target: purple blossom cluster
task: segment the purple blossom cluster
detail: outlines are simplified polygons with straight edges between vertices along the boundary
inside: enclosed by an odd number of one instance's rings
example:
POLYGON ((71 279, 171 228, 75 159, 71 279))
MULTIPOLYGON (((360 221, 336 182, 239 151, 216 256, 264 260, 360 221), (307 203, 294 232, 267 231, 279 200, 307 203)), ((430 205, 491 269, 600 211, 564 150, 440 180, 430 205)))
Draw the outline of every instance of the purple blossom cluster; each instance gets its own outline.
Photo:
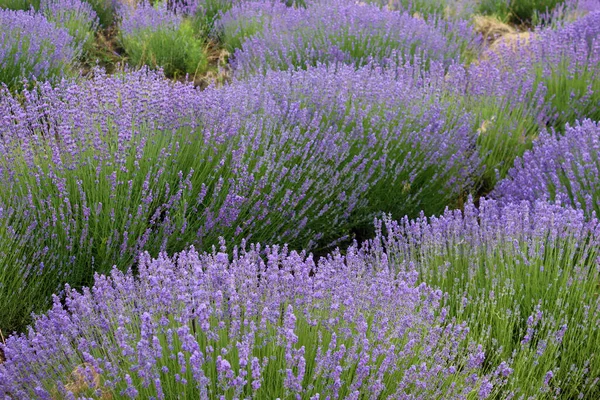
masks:
POLYGON ((480 166, 467 116, 452 117, 429 83, 413 65, 384 74, 366 67, 356 72, 352 67, 321 67, 300 72, 274 72, 220 89, 195 90, 191 85, 168 83, 160 74, 144 71, 106 77, 97 71, 94 79, 78 84, 65 82, 53 88, 46 83, 24 93, 24 105, 6 93, 0 102, 5 123, 0 126, 1 147, 0 181, 5 189, 0 195, 0 234, 8 252, 3 253, 2 273, 15 287, 2 287, 2 297, 20 307, 24 304, 10 293, 33 294, 44 300, 65 281, 76 285, 89 281, 94 270, 106 273, 113 265, 127 269, 134 261, 134 255, 143 250, 176 252, 193 243, 201 249, 216 243, 219 236, 238 242, 242 239, 289 244, 296 248, 323 247, 348 234, 353 227, 371 220, 375 212, 386 211, 398 216, 439 212, 468 191, 480 166))
POLYGON ((384 63, 412 60, 414 56, 420 59, 441 61, 447 64, 454 60, 460 60, 465 53, 478 50, 478 37, 466 21, 424 20, 405 13, 383 10, 376 6, 362 3, 358 4, 342 0, 330 0, 323 2, 310 3, 306 8, 289 8, 285 10, 273 7, 274 15, 260 17, 261 29, 243 30, 248 23, 245 19, 250 15, 264 15, 267 6, 262 2, 244 4, 233 8, 223 16, 221 23, 225 31, 235 32, 235 43, 242 43, 240 48, 234 53, 232 65, 239 77, 271 69, 282 70, 304 68, 320 64, 349 64, 357 67, 371 62, 384 63), (245 34, 254 34, 243 40, 245 34))
MULTIPOLYGON (((600 347, 600 299, 598 295, 598 282, 600 278, 600 221, 586 218, 583 211, 550 204, 544 201, 505 203, 481 198, 477 208, 470 200, 462 210, 448 210, 438 217, 405 218, 397 222, 388 218, 378 222, 378 235, 368 246, 370 254, 386 254, 386 264, 400 270, 418 270, 420 280, 449 294, 443 305, 449 310, 448 317, 468 324, 473 339, 485 345, 487 364, 500 366, 506 360, 514 371, 500 398, 523 398, 552 395, 562 398, 597 398, 599 394, 600 359, 596 350, 600 347)), ((524 187, 530 182, 520 182, 524 187)))
POLYGON ((572 127, 568 126, 564 135, 553 134, 545 132, 536 141, 533 148, 516 161, 513 169, 509 172, 509 176, 498 184, 492 195, 504 202, 509 202, 526 200, 532 202, 539 199, 545 200, 582 209, 589 215, 600 215, 600 128, 597 122, 585 120, 572 127))
POLYGON ((53 23, 58 27, 66 28, 73 38, 78 49, 89 45, 94 36, 95 32, 98 27, 99 23, 97 16, 95 12, 89 3, 79 0, 42 0, 40 6, 40 12, 45 16, 47 20, 53 23))
POLYGON ((372 263, 370 256, 352 246, 344 257, 337 252, 317 262, 303 253, 290 252, 286 248, 253 246, 235 249, 232 256, 224 251, 201 255, 192 248, 169 259, 165 254, 153 260, 147 253, 140 255, 137 276, 115 270, 108 276, 96 275, 94 286, 79 293, 67 287, 64 300, 55 297, 53 308, 46 314, 39 316, 27 334, 11 336, 2 346, 7 360, 0 365, 0 396, 16 399, 75 397, 162 399, 176 395, 182 398, 359 398, 365 394, 390 398, 432 398, 461 399, 471 394, 483 399, 489 397, 505 383, 511 371, 507 362, 487 375, 481 371, 485 357, 482 347, 467 341, 468 326, 444 320, 448 311, 441 307, 442 293, 423 284, 416 284, 416 271, 397 272, 389 266, 383 253, 379 262, 372 263))
POLYGON ((66 29, 58 28, 43 16, 32 11, 16 11, 0 9, 0 24, 2 31, 0 38, 0 81, 12 89, 21 87, 24 79, 32 79, 47 80, 54 79, 64 76, 70 68, 70 64, 78 55, 79 50, 66 29))

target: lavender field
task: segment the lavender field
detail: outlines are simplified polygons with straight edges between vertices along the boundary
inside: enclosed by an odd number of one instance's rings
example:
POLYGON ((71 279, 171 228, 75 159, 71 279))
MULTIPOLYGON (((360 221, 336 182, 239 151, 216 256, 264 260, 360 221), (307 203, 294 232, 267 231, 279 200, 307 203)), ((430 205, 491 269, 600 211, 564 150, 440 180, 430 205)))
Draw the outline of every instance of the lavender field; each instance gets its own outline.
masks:
POLYGON ((116 399, 307 399, 600 399, 600 0, 0 0, 0 400, 116 399))

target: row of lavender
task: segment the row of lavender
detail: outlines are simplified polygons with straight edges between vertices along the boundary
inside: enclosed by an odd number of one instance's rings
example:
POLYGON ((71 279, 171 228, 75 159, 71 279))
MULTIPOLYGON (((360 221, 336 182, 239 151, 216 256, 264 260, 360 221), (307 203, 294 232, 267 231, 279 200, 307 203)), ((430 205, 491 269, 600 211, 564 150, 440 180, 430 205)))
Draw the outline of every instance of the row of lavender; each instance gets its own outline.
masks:
POLYGON ((142 71, 108 77, 97 70, 92 81, 39 84, 15 97, 5 90, 1 96, 0 233, 1 244, 0 296, 3 330, 22 325, 30 311, 44 310, 49 298, 67 282, 76 287, 90 284, 93 272, 105 273, 90 292, 62 291, 52 310, 24 337, 12 336, 3 347, 7 360, 0 368, 0 394, 13 398, 109 398, 218 397, 235 398, 322 397, 462 398, 466 396, 597 398, 600 363, 595 352, 600 345, 598 287, 598 181, 600 128, 591 119, 565 129, 565 122, 598 115, 598 13, 556 31, 542 31, 534 42, 518 48, 503 47, 471 66, 460 65, 439 43, 463 56, 462 43, 471 43, 468 35, 449 42, 445 27, 462 26, 440 20, 433 23, 444 34, 411 36, 406 47, 387 46, 403 34, 360 42, 361 16, 372 23, 426 26, 421 20, 394 12, 375 18, 375 8, 333 2, 334 20, 324 20, 321 30, 340 29, 335 20, 354 21, 347 48, 332 49, 331 37, 308 34, 327 14, 310 19, 298 10, 256 3, 232 9, 229 22, 242 47, 233 57, 241 79, 222 89, 195 90, 191 85, 165 82, 160 74, 142 71), (467 194, 502 177, 544 126, 561 127, 563 134, 545 133, 492 193, 500 202, 482 200, 478 210, 468 201, 464 211, 411 221, 376 223, 377 239, 318 261, 275 247, 265 249, 242 245, 230 258, 224 252, 200 256, 187 246, 208 249, 223 237, 230 242, 288 243, 293 249, 331 247, 350 233, 368 228, 379 211, 396 217, 438 214, 465 201, 467 194), (257 28, 254 13, 267 7, 290 17, 260 19, 266 33, 257 28), (256 60, 275 68, 301 67, 300 71, 250 71, 256 60), (547 205, 538 198, 576 207, 578 211, 547 205), (132 267, 136 276, 118 273, 132 267))
POLYGON ((136 276, 114 269, 109 277, 98 275, 93 289, 78 293, 67 286, 63 301, 56 296, 52 310, 40 317, 25 336, 11 336, 3 346, 7 359, 0 367, 0 395, 15 399, 96 398, 349 398, 378 397, 387 398, 597 398, 600 368, 597 351, 600 345, 600 302, 598 298, 600 226, 597 220, 587 221, 582 212, 540 202, 504 205, 483 200, 478 211, 470 202, 463 211, 448 212, 439 218, 384 222, 386 233, 379 232, 374 240, 316 261, 310 256, 281 247, 242 246, 230 252, 223 246, 207 255, 190 249, 170 258, 164 253, 155 259, 145 252, 138 259, 136 276))

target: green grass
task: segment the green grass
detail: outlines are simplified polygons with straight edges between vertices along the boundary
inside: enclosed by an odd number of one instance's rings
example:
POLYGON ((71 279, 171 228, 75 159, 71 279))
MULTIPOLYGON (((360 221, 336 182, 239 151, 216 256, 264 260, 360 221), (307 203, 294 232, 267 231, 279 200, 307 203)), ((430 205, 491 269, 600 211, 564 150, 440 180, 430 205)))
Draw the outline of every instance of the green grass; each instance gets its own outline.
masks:
POLYGON ((194 77, 204 74, 208 67, 208 60, 205 47, 200 39, 196 36, 191 21, 185 19, 177 29, 165 28, 154 32, 150 30, 137 32, 131 35, 120 32, 120 42, 126 53, 128 62, 131 66, 138 67, 146 65, 152 68, 162 68, 167 77, 178 78, 187 75, 194 77))

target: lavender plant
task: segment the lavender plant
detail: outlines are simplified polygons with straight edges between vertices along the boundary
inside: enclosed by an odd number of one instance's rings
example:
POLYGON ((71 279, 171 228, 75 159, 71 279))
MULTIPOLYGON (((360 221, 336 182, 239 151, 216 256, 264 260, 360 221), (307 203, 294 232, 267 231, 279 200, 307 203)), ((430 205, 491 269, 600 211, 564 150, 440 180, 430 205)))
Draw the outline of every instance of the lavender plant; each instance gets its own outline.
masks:
POLYGON ((66 28, 69 33, 74 39, 74 44, 85 51, 90 49, 99 23, 96 14, 92 8, 88 3, 77 0, 41 0, 40 10, 48 21, 52 22, 58 27, 66 28))
POLYGON ((31 311, 42 309, 51 294, 65 281, 77 286, 89 283, 94 270, 106 273, 114 265, 125 270, 133 264, 133 255, 145 249, 156 255, 159 251, 176 252, 192 244, 204 249, 222 236, 237 243, 244 238, 258 241, 288 243, 295 248, 326 247, 334 240, 348 235, 351 229, 372 219, 373 213, 383 210, 398 215, 440 212, 446 205, 456 203, 471 186, 479 165, 467 116, 450 117, 447 104, 436 100, 436 90, 429 89, 415 66, 386 75, 368 68, 356 71, 351 66, 337 69, 324 67, 301 72, 274 72, 226 87, 198 92, 190 86, 165 82, 158 73, 140 72, 111 77, 101 75, 80 85, 65 83, 54 89, 47 84, 25 93, 25 106, 6 94, 0 98, 7 124, 0 126, 1 150, 0 232, 2 247, 0 269, 3 332, 23 325, 31 311))
POLYGON ((31 11, 16 11, 0 9, 0 25, 3 31, 0 40, 0 81, 12 90, 21 88, 25 79, 53 80, 66 75, 70 72, 70 63, 77 58, 80 50, 72 38, 65 29, 57 28, 41 15, 31 11))
POLYGON ((162 3, 154 7, 148 3, 144 2, 134 7, 124 7, 122 19, 120 26, 120 41, 128 56, 130 65, 136 66, 147 65, 154 68, 161 67, 167 76, 174 77, 188 74, 195 75, 204 72, 208 63, 207 57, 200 40, 196 37, 190 21, 169 10, 166 4, 162 3))
POLYGON ((498 181, 505 178, 515 159, 523 155, 544 128, 552 128, 564 133, 565 124, 588 118, 595 120, 600 119, 600 80, 597 76, 600 72, 600 42, 599 37, 600 13, 590 13, 582 19, 554 30, 546 29, 512 42, 508 41, 496 45, 486 53, 483 59, 466 67, 452 65, 445 79, 444 91, 463 107, 472 112, 476 124, 473 129, 478 134, 478 146, 486 168, 483 184, 484 193, 489 193, 498 181))
POLYGON ((245 1, 223 13, 215 25, 214 31, 227 50, 231 53, 240 48, 245 40, 263 31, 266 27, 270 26, 272 20, 282 18, 288 13, 288 7, 284 4, 280 2, 252 1, 245 1))
POLYGON ((453 101, 470 112, 473 117, 472 131, 476 137, 478 151, 485 169, 481 175, 478 184, 481 193, 487 194, 493 189, 498 181, 506 176, 515 159, 529 149, 542 128, 551 122, 552 107, 546 103, 547 90, 544 84, 536 80, 527 66, 511 68, 498 68, 502 63, 501 57, 493 52, 485 59, 466 67, 462 65, 455 65, 450 68, 442 84, 443 90, 449 101, 453 101))
POLYGON ((94 286, 79 293, 66 287, 64 304, 55 296, 54 307, 45 315, 39 316, 26 335, 12 336, 2 346, 7 360, 0 365, 0 395, 16 399, 81 397, 121 399, 174 398, 360 398, 366 394, 384 398, 432 398, 461 399, 470 395, 485 399, 502 387, 511 368, 506 364, 491 374, 481 374, 481 367, 486 356, 481 347, 466 341, 468 326, 446 320, 447 310, 441 307, 442 293, 423 284, 416 285, 416 271, 397 272, 389 268, 384 258, 375 263, 356 248, 350 248, 345 256, 335 253, 317 263, 310 257, 275 246, 263 248, 257 245, 234 250, 232 260, 224 251, 201 255, 193 249, 179 254, 172 259, 162 255, 153 260, 146 252, 138 258, 139 278, 114 270, 109 277, 97 275, 94 286))
POLYGON ((472 0, 369 0, 368 3, 373 3, 390 10, 405 11, 422 17, 426 19, 433 16, 448 18, 465 17, 473 13, 478 3, 472 0))
MULTIPOLYGON (((374 61, 380 63, 411 61, 415 57, 425 60, 435 60, 449 63, 477 49, 478 38, 465 21, 429 22, 401 13, 383 10, 376 6, 332 0, 324 3, 312 3, 306 8, 289 8, 286 13, 277 14, 276 18, 266 18, 267 24, 258 32, 254 29, 243 32, 238 29, 246 22, 238 22, 234 16, 245 19, 247 13, 232 10, 225 20, 228 25, 224 28, 239 32, 227 44, 231 46, 242 41, 243 35, 257 33, 243 41, 242 47, 234 53, 232 64, 238 75, 245 76, 270 69, 281 70, 304 68, 322 63, 329 64, 345 63, 358 67, 374 61)), ((264 10, 264 4, 252 6, 264 10)))
POLYGON ((495 201, 482 199, 477 210, 471 202, 466 205, 464 211, 448 211, 439 217, 385 221, 386 238, 377 237, 371 244, 374 253, 386 254, 389 265, 402 270, 416 268, 422 281, 447 293, 448 297, 442 303, 448 310, 448 318, 468 323, 470 340, 481 343, 485 350, 484 366, 492 370, 508 360, 512 372, 500 398, 597 398, 600 394, 598 383, 600 378, 600 299, 598 295, 598 283, 600 279, 599 256, 600 225, 598 220, 587 221, 582 211, 564 208, 541 201, 514 203, 503 205, 495 201))
POLYGON ((600 215, 600 128, 597 122, 586 120, 572 127, 568 126, 563 137, 545 132, 536 142, 532 150, 525 153, 522 158, 518 159, 506 179, 500 182, 492 195, 506 202, 523 200, 532 201, 542 199, 584 210, 587 216, 600 215))

